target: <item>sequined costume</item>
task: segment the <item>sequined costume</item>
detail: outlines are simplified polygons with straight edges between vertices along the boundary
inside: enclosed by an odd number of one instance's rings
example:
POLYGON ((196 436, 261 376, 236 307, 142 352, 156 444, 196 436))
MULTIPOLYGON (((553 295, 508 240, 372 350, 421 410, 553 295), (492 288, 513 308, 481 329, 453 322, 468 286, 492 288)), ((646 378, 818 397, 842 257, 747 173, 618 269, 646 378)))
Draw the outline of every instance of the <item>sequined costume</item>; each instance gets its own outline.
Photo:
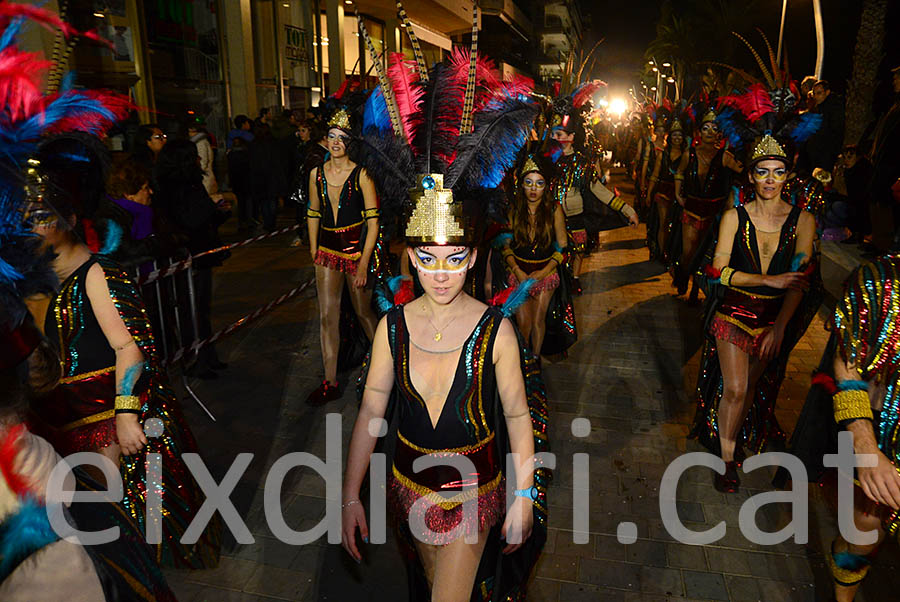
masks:
MULTIPOLYGON (((31 408, 33 430, 48 439, 62 455, 104 447, 117 441, 114 400, 116 396, 115 354, 102 333, 85 290, 88 271, 95 263, 102 268, 111 297, 122 319, 144 356, 145 363, 134 392, 143 404, 140 414, 141 424, 154 417, 162 420, 164 431, 161 436, 149 438, 145 452, 162 454, 162 483, 158 486, 163 508, 163 542, 154 549, 157 561, 164 565, 187 568, 209 568, 217 565, 220 545, 220 524, 213 521, 195 545, 181 544, 179 539, 203 501, 202 493, 181 459, 183 452, 196 452, 196 444, 183 416, 175 394, 170 388, 158 363, 153 335, 145 308, 130 277, 122 268, 102 255, 95 255, 69 276, 52 299, 46 320, 45 331, 49 341, 58 351, 64 376, 54 393, 33 401, 31 408)), ((143 454, 122 457, 120 465, 125 494, 123 506, 141 531, 145 531, 146 490, 145 458, 143 454)))
POLYGON ((647 242, 651 258, 657 258, 665 261, 669 254, 668 249, 660 249, 658 234, 661 227, 668 233, 672 232, 673 219, 675 216, 672 210, 675 205, 675 176, 682 154, 672 161, 668 147, 655 153, 657 160, 661 162, 658 179, 655 183, 653 198, 654 203, 668 209, 667 223, 661 225, 657 209, 651 206, 647 223, 647 242))
MULTIPOLYGON (((405 544, 410 547, 409 559, 414 559, 409 517, 413 504, 424 497, 434 502, 419 518, 433 531, 436 544, 449 543, 449 531, 461 523, 465 534, 491 528, 476 577, 472 600, 524 601, 527 576, 541 551, 547 536, 547 488, 552 475, 545 467, 535 470, 534 484, 540 494, 533 504, 534 518, 532 534, 518 551, 509 555, 501 554, 503 544, 499 535, 506 509, 504 459, 510 450, 506 427, 491 360, 493 347, 502 319, 513 312, 512 308, 488 307, 462 347, 453 382, 437 423, 434 427, 423 399, 415 389, 410 376, 410 341, 402 304, 387 311, 388 337, 394 363, 395 383, 386 415, 396 439, 391 479, 388 484, 388 500, 405 544), (477 485, 478 523, 463 524, 461 500, 468 499, 462 491, 459 471, 441 466, 417 472, 412 471, 412 461, 428 453, 445 454, 449 451, 463 455, 473 462, 477 471, 468 484, 477 485), (495 597, 493 592, 498 569, 500 573, 500 590, 495 597), (438 492, 459 491, 449 502, 438 492)), ((547 435, 549 409, 539 366, 519 335, 519 345, 527 399, 532 421, 535 453, 549 451, 547 435)), ((410 600, 416 602, 428 600, 428 589, 423 575, 419 574, 418 587, 411 585, 410 600)), ((365 369, 359 383, 365 383, 365 369)))
POLYGON ((622 210, 626 205, 616 192, 607 190, 608 198, 598 199, 591 191, 592 184, 600 178, 587 156, 577 151, 567 155, 563 154, 556 162, 557 171, 552 181, 550 193, 552 198, 562 206, 566 217, 566 226, 570 240, 570 247, 573 251, 581 253, 591 250, 596 242, 596 235, 599 231, 616 228, 628 224, 622 210))
POLYGON ((316 190, 321 210, 316 212, 310 208, 307 214, 320 218, 318 245, 315 264, 345 273, 354 274, 362 254, 366 219, 370 217, 377 217, 378 211, 365 209, 363 194, 359 183, 361 167, 356 165, 341 188, 336 214, 336 219, 328 189, 329 185, 326 178, 324 168, 320 166, 316 177, 316 190))
MULTIPOLYGON (((730 341, 749 354, 757 355, 763 333, 775 320, 783 302, 783 291, 761 287, 724 286, 714 281, 710 289, 705 312, 706 338, 697 385, 697 409, 690 437, 696 438, 714 453, 718 453, 717 409, 723 390, 723 381, 717 353, 716 337, 730 341)), ((769 362, 764 372, 757 382, 754 399, 736 440, 744 442, 745 450, 760 453, 771 440, 782 440, 785 436, 775 417, 775 405, 791 350, 803 335, 822 301, 823 287, 817 258, 808 259, 795 254, 797 224, 801 210, 813 211, 817 205, 804 203, 802 198, 790 197, 784 188, 782 198, 795 205, 781 229, 779 245, 769 265, 768 274, 776 274, 803 269, 810 277, 810 286, 786 327, 779 354, 769 362)), ((743 206, 738 206, 739 226, 735 236, 730 265, 738 272, 759 273, 759 255, 755 229, 743 206)), ((743 195, 739 195, 738 202, 743 201, 743 195)))
POLYGON ((683 186, 683 194, 685 202, 682 217, 682 223, 704 233, 711 226, 724 209, 726 200, 731 186, 731 171, 722 164, 725 152, 724 148, 720 148, 710 161, 706 175, 701 179, 699 171, 700 165, 699 155, 695 147, 691 147, 687 170, 683 186))

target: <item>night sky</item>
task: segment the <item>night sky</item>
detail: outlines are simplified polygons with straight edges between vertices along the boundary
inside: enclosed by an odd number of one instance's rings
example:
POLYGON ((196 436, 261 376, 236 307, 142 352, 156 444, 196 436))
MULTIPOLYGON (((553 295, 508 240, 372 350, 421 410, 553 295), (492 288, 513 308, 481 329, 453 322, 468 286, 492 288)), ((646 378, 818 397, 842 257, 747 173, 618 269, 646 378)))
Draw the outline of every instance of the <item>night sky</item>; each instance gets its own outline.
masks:
MULTIPOLYGON (((625 96, 630 86, 636 83, 635 73, 642 65, 644 51, 655 36, 656 23, 659 17, 663 0, 620 0, 616 2, 589 0, 581 0, 583 13, 591 17, 592 25, 586 30, 584 44, 588 49, 601 37, 606 39, 598 51, 598 64, 591 76, 600 78, 610 83, 610 96, 625 96)), ((843 89, 852 69, 852 55, 859 23, 861 4, 860 0, 822 0, 826 44, 824 74, 839 91, 843 89)), ((797 80, 813 72, 816 58, 815 32, 811 0, 789 0, 785 36, 785 46, 790 60, 792 76, 797 80)), ((900 25, 900 1, 891 4, 886 27, 885 58, 880 67, 883 81, 889 80, 889 68, 900 64, 900 36, 891 35, 900 25)), ((760 0, 761 12, 753 17, 753 26, 760 27, 767 35, 774 46, 777 42, 782 1, 778 0, 760 0)), ((754 73, 758 71, 748 50, 739 60, 754 73)), ((761 40, 755 34, 750 36, 752 44, 760 44, 761 40)))

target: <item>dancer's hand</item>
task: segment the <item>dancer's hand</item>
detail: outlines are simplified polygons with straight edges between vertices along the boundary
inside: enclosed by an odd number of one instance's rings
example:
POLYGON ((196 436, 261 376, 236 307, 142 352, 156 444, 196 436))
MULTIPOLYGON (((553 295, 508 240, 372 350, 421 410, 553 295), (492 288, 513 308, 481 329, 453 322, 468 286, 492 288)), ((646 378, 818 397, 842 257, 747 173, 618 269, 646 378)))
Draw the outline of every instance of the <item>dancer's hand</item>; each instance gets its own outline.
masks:
POLYGON ((369 534, 365 516, 365 512, 361 503, 357 502, 342 508, 342 545, 349 555, 357 562, 361 562, 362 556, 357 546, 356 537, 356 529, 358 528, 363 541, 367 543, 369 534))
POLYGON ((760 346, 760 358, 764 360, 770 360, 774 358, 779 354, 781 345, 784 337, 784 330, 777 325, 768 329, 763 336, 760 346))
POLYGON ((522 269, 517 267, 513 269, 513 274, 518 282, 521 283, 528 279, 529 275, 525 273, 522 269))
POLYGON ((807 275, 803 272, 786 272, 781 274, 767 276, 766 281, 766 285, 778 289, 786 289, 805 290, 809 288, 809 280, 807 275))
POLYGON ((123 413, 116 414, 116 432, 122 454, 127 456, 139 453, 143 447, 147 444, 147 440, 140 423, 138 415, 134 413, 123 413))
POLYGON ((501 535, 503 539, 511 542, 506 545, 502 551, 505 554, 509 554, 520 548, 531 534, 533 523, 533 518, 532 499, 521 497, 517 497, 509 509, 501 531, 501 535))
POLYGON ((870 453, 874 453, 878 459, 877 465, 873 467, 857 467, 859 479, 864 493, 872 500, 891 507, 896 510, 900 508, 900 474, 897 469, 882 452, 878 450, 870 453))
POLYGON ((367 282, 368 270, 361 266, 367 266, 368 262, 364 263, 360 261, 353 278, 353 283, 355 287, 360 288, 365 287, 367 282))

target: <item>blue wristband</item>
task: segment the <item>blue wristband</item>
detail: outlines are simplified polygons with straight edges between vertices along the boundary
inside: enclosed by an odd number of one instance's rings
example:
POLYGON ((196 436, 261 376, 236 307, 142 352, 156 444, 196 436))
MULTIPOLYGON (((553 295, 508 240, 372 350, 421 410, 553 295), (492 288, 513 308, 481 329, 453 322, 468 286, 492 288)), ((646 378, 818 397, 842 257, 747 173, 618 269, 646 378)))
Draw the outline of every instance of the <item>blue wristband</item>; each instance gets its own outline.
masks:
POLYGON ((513 492, 516 497, 521 497, 530 499, 533 501, 537 501, 539 496, 539 492, 536 486, 532 486, 531 488, 525 489, 518 489, 513 492))

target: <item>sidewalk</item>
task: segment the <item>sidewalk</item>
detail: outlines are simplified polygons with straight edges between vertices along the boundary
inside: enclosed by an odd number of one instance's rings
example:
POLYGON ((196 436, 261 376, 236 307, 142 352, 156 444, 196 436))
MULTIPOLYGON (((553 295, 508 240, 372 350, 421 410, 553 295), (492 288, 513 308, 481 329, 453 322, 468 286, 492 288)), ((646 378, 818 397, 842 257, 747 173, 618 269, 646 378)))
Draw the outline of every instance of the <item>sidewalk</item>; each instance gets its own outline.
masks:
MULTIPOLYGON (((711 470, 694 468, 684 474, 677 492, 679 515, 690 529, 708 529, 724 519, 729 529, 724 539, 709 547, 676 544, 660 523, 658 482, 668 463, 687 451, 701 451, 697 444, 684 439, 694 412, 693 393, 699 362, 701 310, 673 297, 668 275, 647 259, 643 226, 603 234, 601 250, 587 261, 583 282, 586 293, 575 302, 580 336, 568 359, 544 366, 551 408, 551 446, 559 461, 550 495, 550 536, 529 594, 529 600, 571 602, 586 600, 720 600, 811 601, 829 598, 830 577, 823 561, 822 546, 833 537, 833 520, 812 486, 810 544, 787 543, 764 549, 745 540, 737 528, 739 505, 751 495, 770 490, 771 469, 744 475, 741 495, 727 497, 711 488, 711 470), (590 544, 572 544, 572 453, 590 453, 590 544), (617 525, 626 521, 637 524, 638 542, 626 546, 616 542, 617 525), (570 425, 575 417, 590 419, 592 430, 586 440, 572 437, 570 425)), ((311 290, 219 344, 219 353, 231 366, 218 381, 197 382, 195 390, 219 419, 213 424, 189 399, 183 404, 215 478, 220 479, 238 452, 256 454, 232 499, 257 541, 249 545, 227 544, 220 568, 212 571, 169 571, 170 581, 182 602, 280 600, 405 601, 405 573, 394 545, 369 546, 363 565, 353 564, 337 545, 286 546, 271 535, 262 512, 262 487, 271 462, 289 451, 308 451, 323 458, 325 413, 342 413, 345 451, 356 412, 356 398, 349 386, 342 399, 321 409, 309 409, 302 401, 321 379, 315 295, 311 290)), ((215 314, 223 326, 308 278, 311 273, 307 248, 289 248, 289 235, 237 251, 216 276, 215 314)), ((781 424, 789 432, 793 429, 826 338, 820 313, 792 355, 778 404, 781 424)), ((312 528, 324 514, 324 487, 321 478, 299 469, 288 474, 281 496, 286 523, 297 530, 312 528)), ((869 602, 892 599, 900 583, 896 545, 888 544, 880 555, 862 593, 869 602)), ((758 519, 762 529, 773 532, 791 520, 785 506, 772 504, 761 509, 758 519)), ((621 180, 616 184, 628 199, 632 189, 621 180)))

